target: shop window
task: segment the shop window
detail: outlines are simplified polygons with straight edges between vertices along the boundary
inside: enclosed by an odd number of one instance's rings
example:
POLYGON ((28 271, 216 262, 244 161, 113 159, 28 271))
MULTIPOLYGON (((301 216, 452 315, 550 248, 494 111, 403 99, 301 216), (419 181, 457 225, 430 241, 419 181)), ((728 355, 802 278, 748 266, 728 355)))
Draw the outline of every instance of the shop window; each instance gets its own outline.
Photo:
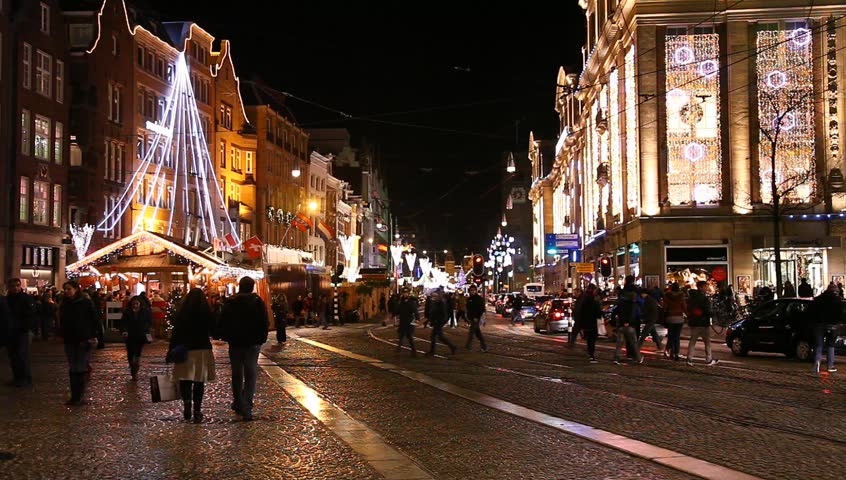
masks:
POLYGON ((48 182, 38 181, 33 181, 33 192, 32 223, 39 225, 49 225, 49 202, 50 188, 48 182))

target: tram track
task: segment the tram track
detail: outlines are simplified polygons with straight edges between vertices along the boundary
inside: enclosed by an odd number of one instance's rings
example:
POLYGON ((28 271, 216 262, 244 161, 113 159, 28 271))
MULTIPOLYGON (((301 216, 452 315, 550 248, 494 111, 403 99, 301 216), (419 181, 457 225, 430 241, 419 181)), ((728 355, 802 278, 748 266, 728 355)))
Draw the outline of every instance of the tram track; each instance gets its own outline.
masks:
MULTIPOLYGON (((466 357, 450 357, 450 361, 460 362, 472 366, 516 375, 541 381, 570 385, 627 400, 697 415, 703 415, 742 427, 753 427, 846 446, 846 440, 841 440, 793 428, 760 421, 752 418, 729 415, 717 409, 697 407, 651 399, 646 399, 628 394, 624 395, 595 385, 586 384, 578 379, 561 378, 539 375, 514 369, 491 365, 467 359, 466 357)), ((782 407, 799 408, 814 408, 828 413, 841 411, 817 407, 792 404, 758 397, 739 394, 730 394, 736 398, 742 398, 748 401, 766 403, 782 407)), ((571 369, 573 366, 533 360, 499 353, 487 353, 486 355, 540 365, 571 369)), ((634 377, 641 381, 645 380, 653 384, 682 389, 690 391, 693 387, 676 384, 648 377, 634 377)), ((376 327, 368 330, 370 338, 397 347, 397 342, 379 337, 373 332, 386 327, 376 327)), ((718 395, 725 395, 726 392, 701 387, 697 387, 718 395)), ((494 336, 501 340, 509 340, 512 338, 502 335, 486 335, 486 339, 494 336)), ((545 349, 532 348, 531 350, 547 353, 561 353, 545 349)), ((415 337, 416 340, 429 343, 427 339, 415 337)), ((799 388, 791 386, 781 386, 781 388, 799 388)), ((650 362, 650 367, 656 366, 650 362)))

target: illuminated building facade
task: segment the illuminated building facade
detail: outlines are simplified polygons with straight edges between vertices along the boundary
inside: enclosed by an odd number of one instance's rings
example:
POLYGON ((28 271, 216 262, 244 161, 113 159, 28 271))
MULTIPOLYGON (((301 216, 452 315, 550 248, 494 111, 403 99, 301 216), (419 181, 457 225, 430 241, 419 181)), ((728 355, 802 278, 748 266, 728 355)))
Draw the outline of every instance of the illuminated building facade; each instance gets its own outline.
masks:
MULTIPOLYGON (((615 273, 598 283, 616 284, 629 273, 645 284, 702 279, 725 282, 751 295, 755 284, 775 284, 773 192, 780 196, 782 272, 793 284, 806 277, 818 291, 846 271, 846 260, 841 249, 846 228, 846 207, 841 160, 844 100, 837 87, 846 80, 846 5, 839 1, 781 2, 776 6, 764 1, 724 2, 696 1, 581 0, 588 26, 581 73, 561 71, 557 79, 556 101, 561 133, 551 171, 539 174, 541 181, 567 187, 554 190, 552 200, 570 220, 546 229, 556 233, 578 233, 582 240, 584 262, 610 256, 615 273)), ((545 262, 561 262, 560 255, 545 262)))

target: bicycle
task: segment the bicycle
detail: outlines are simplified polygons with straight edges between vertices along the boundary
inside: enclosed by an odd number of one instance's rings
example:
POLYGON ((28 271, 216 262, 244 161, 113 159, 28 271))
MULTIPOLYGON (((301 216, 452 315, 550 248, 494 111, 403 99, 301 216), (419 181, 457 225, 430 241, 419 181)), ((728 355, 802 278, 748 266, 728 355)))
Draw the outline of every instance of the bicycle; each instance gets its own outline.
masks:
POLYGON ((711 327, 715 334, 722 334, 725 329, 737 320, 743 318, 744 308, 737 304, 735 300, 728 302, 716 295, 711 295, 709 298, 712 314, 712 318, 711 327))

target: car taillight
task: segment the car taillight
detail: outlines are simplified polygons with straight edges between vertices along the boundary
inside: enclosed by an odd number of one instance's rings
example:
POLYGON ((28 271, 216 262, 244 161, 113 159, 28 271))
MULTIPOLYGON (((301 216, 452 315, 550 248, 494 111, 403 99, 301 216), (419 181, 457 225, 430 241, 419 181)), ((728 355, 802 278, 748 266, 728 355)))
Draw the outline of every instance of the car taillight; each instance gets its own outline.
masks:
POLYGON ((553 313, 553 317, 555 318, 559 318, 559 319, 563 317, 563 313, 557 311, 553 313))

